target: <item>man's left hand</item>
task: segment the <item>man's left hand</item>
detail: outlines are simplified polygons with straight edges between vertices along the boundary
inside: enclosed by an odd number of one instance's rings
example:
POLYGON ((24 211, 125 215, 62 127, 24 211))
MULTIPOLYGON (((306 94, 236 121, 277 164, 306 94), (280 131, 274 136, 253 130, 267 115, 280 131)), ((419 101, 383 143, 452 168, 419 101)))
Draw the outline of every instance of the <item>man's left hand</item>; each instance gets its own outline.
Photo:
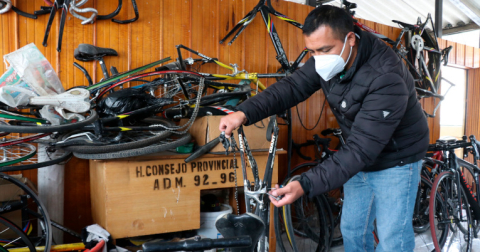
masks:
POLYGON ((279 189, 278 183, 275 187, 276 189, 269 192, 271 194, 275 196, 282 196, 283 194, 283 198, 277 201, 269 195, 270 200, 276 207, 280 207, 289 204, 293 203, 295 201, 304 194, 304 193, 303 189, 298 181, 294 181, 289 183, 284 187, 279 189))

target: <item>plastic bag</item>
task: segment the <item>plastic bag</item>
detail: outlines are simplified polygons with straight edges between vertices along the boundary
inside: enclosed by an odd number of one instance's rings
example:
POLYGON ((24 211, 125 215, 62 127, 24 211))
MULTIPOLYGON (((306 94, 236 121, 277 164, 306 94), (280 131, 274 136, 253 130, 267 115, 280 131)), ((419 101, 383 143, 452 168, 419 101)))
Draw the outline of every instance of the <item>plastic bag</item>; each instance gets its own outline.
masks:
POLYGON ((135 110, 145 107, 152 104, 152 102, 155 98, 141 89, 136 89, 130 88, 116 91, 104 98, 98 103, 97 107, 97 111, 102 114, 111 115, 116 115, 135 110))
POLYGON ((31 43, 11 53, 4 56, 4 61, 8 62, 22 79, 24 81, 39 95, 42 96, 59 94, 65 91, 59 79, 48 60, 43 55, 33 43, 31 43))
POLYGON ((28 84, 24 82, 13 68, 14 67, 10 67, 0 78, 0 102, 12 107, 16 107, 28 104, 29 98, 35 96, 39 95, 33 91, 28 84))
POLYGON ((68 113, 63 109, 62 108, 50 105, 45 105, 39 112, 42 117, 42 118, 47 119, 50 123, 54 125, 58 125, 75 122, 76 121, 81 121, 85 119, 85 117, 79 114, 75 113, 68 113))

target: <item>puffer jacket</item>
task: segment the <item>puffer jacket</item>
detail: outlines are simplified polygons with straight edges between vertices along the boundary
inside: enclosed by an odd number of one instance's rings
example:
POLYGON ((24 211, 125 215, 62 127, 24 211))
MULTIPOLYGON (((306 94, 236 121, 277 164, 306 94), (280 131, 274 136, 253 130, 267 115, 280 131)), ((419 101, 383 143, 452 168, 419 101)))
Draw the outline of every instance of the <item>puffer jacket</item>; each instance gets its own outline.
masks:
POLYGON ((389 46, 369 33, 356 29, 358 48, 357 55, 352 66, 345 72, 342 78, 338 75, 329 81, 325 81, 316 73, 314 58, 310 58, 303 67, 294 72, 291 76, 285 78, 272 85, 259 94, 239 105, 237 109, 245 113, 248 120, 247 125, 252 124, 268 116, 277 114, 305 100, 318 90, 322 89, 347 142, 333 156, 302 175, 302 186, 309 185, 305 190, 309 196, 317 195, 341 186, 350 178, 360 171, 377 171, 418 161, 425 156, 429 142, 429 130, 426 118, 416 95, 413 78, 404 64, 389 46))

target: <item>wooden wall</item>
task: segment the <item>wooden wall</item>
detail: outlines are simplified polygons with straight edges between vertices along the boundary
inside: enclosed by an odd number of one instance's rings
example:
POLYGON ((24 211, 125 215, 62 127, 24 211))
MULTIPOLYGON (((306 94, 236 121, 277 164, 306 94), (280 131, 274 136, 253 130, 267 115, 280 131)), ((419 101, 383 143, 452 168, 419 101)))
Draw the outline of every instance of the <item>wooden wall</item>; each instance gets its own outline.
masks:
POLYGON ((466 100, 466 112, 465 131, 465 135, 475 135, 480 141, 480 99, 477 97, 480 97, 480 68, 468 70, 467 77, 467 86, 466 91, 467 95, 466 100))
MULTIPOLYGON (((120 72, 137 67, 168 56, 176 58, 175 44, 183 44, 226 63, 235 63, 249 72, 269 73, 277 71, 281 65, 275 60, 276 55, 260 14, 254 20, 237 40, 230 46, 217 43, 238 21, 255 6, 259 0, 141 0, 137 2, 140 13, 140 20, 127 25, 120 25, 107 20, 101 20, 89 25, 81 25, 81 21, 68 14, 61 52, 56 51, 60 13, 58 13, 52 27, 47 47, 42 47, 42 42, 48 15, 42 16, 35 20, 16 15, 13 11, 0 16, 1 35, 3 39, 0 48, 0 55, 4 55, 30 43, 34 43, 47 58, 58 73, 65 88, 87 84, 83 74, 71 65, 76 61, 73 57, 73 51, 81 42, 116 49, 120 56, 104 58, 107 66, 116 66, 120 72)), ((77 231, 92 222, 90 211, 90 183, 88 171, 88 161, 73 159, 66 165, 65 202, 65 225, 77 231)), ((319 118, 324 98, 322 91, 319 91, 306 101, 298 105, 299 118, 296 109, 292 109, 294 142, 301 143, 312 138, 312 134, 319 134, 322 129, 338 126, 327 104, 316 129, 310 131, 304 130, 300 123, 299 116, 306 128, 312 128, 319 118)), ((300 30, 277 19, 273 19, 290 61, 293 61, 304 47, 303 37, 300 30)), ((456 45, 453 55, 450 59, 451 63, 479 68, 480 50, 456 45), (463 58, 458 55, 469 55, 463 58)), ((275 9, 293 19, 303 23, 304 19, 312 8, 280 0, 271 0, 275 9)), ((117 0, 94 0, 87 3, 85 7, 96 7, 102 15, 113 11, 116 7, 117 0)), ((31 13, 45 4, 42 0, 13 0, 14 5, 24 11, 31 13)), ((370 27, 393 39, 399 34, 400 29, 361 20, 370 27)), ((99 81, 102 75, 99 67, 94 63, 77 62, 92 73, 93 81, 99 81)), ((124 7, 117 18, 122 19, 132 18, 134 14, 129 1, 124 1, 124 7)), ((439 133, 438 118, 430 121, 432 139, 436 139, 439 133)), ((282 133, 279 143, 280 147, 286 148, 286 127, 282 126, 282 133)), ((206 72, 226 72, 216 66, 201 68, 206 72)), ((36 171, 24 173, 36 182, 36 171)), ((302 162, 300 158, 294 156, 292 164, 302 162)), ((286 172, 285 167, 281 167, 280 180, 286 172)), ((305 154, 313 156, 313 149, 308 149, 305 154)), ((0 63, 0 73, 5 71, 5 66, 0 63)), ((268 86, 274 81, 265 81, 268 86)))

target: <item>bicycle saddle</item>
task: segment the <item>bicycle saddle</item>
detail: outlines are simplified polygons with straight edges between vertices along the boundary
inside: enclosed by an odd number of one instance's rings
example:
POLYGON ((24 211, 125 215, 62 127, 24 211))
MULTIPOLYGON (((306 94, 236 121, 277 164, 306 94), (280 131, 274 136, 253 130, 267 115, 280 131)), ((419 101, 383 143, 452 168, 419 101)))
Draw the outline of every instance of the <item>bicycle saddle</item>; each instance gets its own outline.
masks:
POLYGON ((395 23, 396 23, 411 30, 415 29, 415 25, 405 23, 401 21, 393 20, 391 21, 395 23))
POLYGON ((86 62, 95 60, 104 56, 118 56, 118 54, 114 49, 97 47, 89 44, 80 44, 74 51, 74 56, 77 60, 86 62))
POLYGON ((232 252, 253 252, 256 245, 257 245, 258 241, 263 234, 265 229, 265 225, 261 219, 257 216, 251 213, 247 213, 240 215, 228 214, 220 215, 216 220, 215 225, 217 229, 225 238, 229 238, 247 235, 251 237, 252 243, 249 247, 234 248, 230 248, 232 252))
POLYGON ((444 136, 446 137, 442 137, 442 138, 437 140, 436 142, 441 144, 445 144, 454 143, 458 140, 454 137, 450 136, 444 136))

